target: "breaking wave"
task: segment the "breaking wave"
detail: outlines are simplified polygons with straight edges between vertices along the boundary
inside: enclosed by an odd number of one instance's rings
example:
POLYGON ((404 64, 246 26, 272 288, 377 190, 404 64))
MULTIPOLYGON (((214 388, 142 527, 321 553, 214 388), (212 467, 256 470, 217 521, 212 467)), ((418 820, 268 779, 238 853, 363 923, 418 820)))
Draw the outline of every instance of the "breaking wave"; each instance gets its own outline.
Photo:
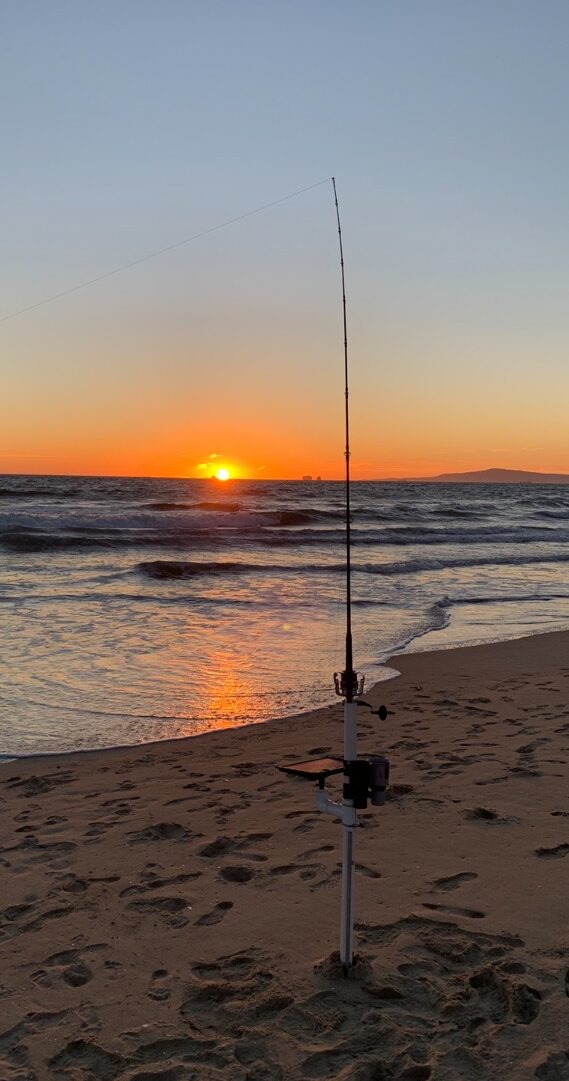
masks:
MULTIPOLYGON (((233 561, 183 561, 155 560, 139 562, 138 569, 150 577, 158 579, 187 578, 211 575, 292 574, 296 576, 306 574, 345 574, 345 563, 282 563, 249 563, 233 561)), ((511 565, 524 566, 538 563, 551 564, 569 562, 569 552, 553 554, 528 553, 518 556, 504 555, 497 552, 487 556, 470 557, 466 556, 451 557, 445 560, 425 559, 379 563, 352 563, 352 574, 387 576, 410 575, 428 571, 489 566, 511 565)))
POLYGON ((190 510, 196 507, 198 504, 175 502, 155 502, 142 505, 149 510, 164 511, 190 510))
POLYGON ((214 562, 208 563, 200 562, 154 560, 138 563, 139 569, 148 576, 155 579, 178 579, 209 575, 232 575, 250 573, 258 569, 254 566, 233 562, 214 562))

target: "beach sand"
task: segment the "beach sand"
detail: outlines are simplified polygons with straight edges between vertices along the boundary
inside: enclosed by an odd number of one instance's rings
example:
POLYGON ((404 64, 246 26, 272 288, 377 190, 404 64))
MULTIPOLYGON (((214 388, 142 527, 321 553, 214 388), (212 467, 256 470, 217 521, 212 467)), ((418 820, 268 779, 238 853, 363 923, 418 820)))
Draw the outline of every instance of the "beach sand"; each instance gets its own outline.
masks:
POLYGON ((1 766, 0 1077, 3 1081, 141 1081, 341 1079, 346 1081, 569 1080, 569 632, 486 646, 397 657, 390 662, 402 675, 367 695, 391 709, 385 723, 361 709, 360 750, 388 754, 392 767, 390 800, 381 809, 369 808, 357 837, 356 919, 357 979, 338 978, 332 955, 338 943, 340 826, 314 810, 312 786, 277 772, 276 763, 342 751, 342 703, 281 721, 132 749, 22 760, 1 766))

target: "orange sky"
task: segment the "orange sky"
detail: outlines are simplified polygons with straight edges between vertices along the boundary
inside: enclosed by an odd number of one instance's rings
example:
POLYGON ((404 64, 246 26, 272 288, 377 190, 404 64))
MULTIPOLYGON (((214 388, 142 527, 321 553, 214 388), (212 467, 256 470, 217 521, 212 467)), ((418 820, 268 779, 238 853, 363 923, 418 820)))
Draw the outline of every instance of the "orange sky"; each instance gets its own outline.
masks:
MULTIPOLYGON (((235 366, 235 344, 227 341, 227 355, 214 358, 220 379, 210 381, 208 363, 180 368, 147 355, 137 375, 143 347, 139 340, 132 352, 120 351, 122 369, 107 363, 103 379, 95 359, 102 344, 98 335, 85 351, 91 354, 81 371, 52 380, 51 371, 67 367, 63 347, 56 358, 50 341, 33 341, 34 370, 24 379, 19 365, 12 379, 11 393, 1 403, 0 472, 12 472, 168 476, 210 476, 209 463, 228 466, 234 475, 264 478, 299 478, 306 473, 332 480, 343 475, 343 409, 341 352, 328 327, 320 326, 325 344, 335 358, 334 379, 322 380, 322 350, 313 338, 314 372, 307 371, 309 354, 286 365, 286 358, 277 356, 264 378, 259 375, 265 357, 250 359, 243 375, 235 366)), ((542 379, 540 369, 527 370, 525 380, 512 385, 507 364, 491 376, 491 365, 480 365, 470 377, 464 369, 452 380, 444 369, 429 367, 429 379, 420 379, 407 357, 383 366, 354 353, 351 402, 352 428, 352 472, 354 479, 431 475, 441 472, 499 467, 569 473, 566 404, 560 381, 542 379)), ((60 346, 66 335, 59 330, 56 342, 60 346)))
MULTIPOLYGON (((112 443, 93 447, 88 433, 69 445, 66 438, 52 440, 50 456, 43 455, 44 443, 40 435, 28 441, 24 453, 18 453, 16 445, 6 454, 0 446, 0 472, 183 477, 210 477, 221 467, 228 468, 231 477, 298 479, 304 474, 321 475, 323 479, 338 479, 344 474, 340 431, 337 439, 318 444, 309 437, 291 445, 259 435, 215 441, 212 451, 205 442, 192 453, 192 438, 159 433, 141 442, 119 439, 112 443)), ((553 440, 550 447, 503 446, 483 452, 465 448, 457 453, 452 446, 451 438, 441 439, 428 458, 421 451, 420 438, 407 448, 386 446, 383 459, 373 441, 357 433, 353 437, 352 474, 354 479, 435 475, 442 472, 466 471, 495 467, 569 473, 569 453, 553 440)))

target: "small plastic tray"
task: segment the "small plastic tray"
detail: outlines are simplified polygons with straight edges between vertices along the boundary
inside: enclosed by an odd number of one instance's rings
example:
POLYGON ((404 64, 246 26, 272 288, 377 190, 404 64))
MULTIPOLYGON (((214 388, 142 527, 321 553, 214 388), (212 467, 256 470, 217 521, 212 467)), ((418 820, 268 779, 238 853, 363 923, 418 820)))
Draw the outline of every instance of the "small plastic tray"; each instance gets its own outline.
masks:
POLYGON ((331 776, 343 773, 344 769, 343 759, 329 758, 314 759, 301 762, 296 762, 289 764, 278 765, 278 769, 283 772, 303 779, 316 781, 322 786, 326 779, 331 776))

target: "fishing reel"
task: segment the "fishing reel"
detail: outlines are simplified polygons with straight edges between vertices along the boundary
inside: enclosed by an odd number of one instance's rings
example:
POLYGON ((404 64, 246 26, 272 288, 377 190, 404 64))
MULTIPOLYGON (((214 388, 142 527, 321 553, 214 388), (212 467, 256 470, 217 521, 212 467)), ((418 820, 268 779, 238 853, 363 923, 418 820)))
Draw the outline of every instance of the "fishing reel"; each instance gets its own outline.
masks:
POLYGON ((336 694, 341 697, 349 701, 356 701, 357 706, 364 706, 368 708, 372 714, 377 715, 380 720, 385 721, 388 715, 387 709, 385 705, 381 705, 375 710, 369 702, 361 700, 360 696, 364 693, 365 675, 354 672, 341 671, 343 672, 334 672, 333 676, 336 694), (347 694, 350 686, 350 675, 351 677, 351 696, 347 694))
POLYGON ((336 694, 341 697, 349 701, 357 698, 363 693, 365 681, 365 675, 354 672, 342 671, 344 672, 334 672, 333 676, 336 694))
POLYGON ((344 777, 343 794, 344 800, 351 800, 355 809, 365 810, 370 799, 372 806, 383 806, 386 796, 386 790, 388 785, 390 764, 388 759, 380 755, 373 755, 344 762, 344 777))

